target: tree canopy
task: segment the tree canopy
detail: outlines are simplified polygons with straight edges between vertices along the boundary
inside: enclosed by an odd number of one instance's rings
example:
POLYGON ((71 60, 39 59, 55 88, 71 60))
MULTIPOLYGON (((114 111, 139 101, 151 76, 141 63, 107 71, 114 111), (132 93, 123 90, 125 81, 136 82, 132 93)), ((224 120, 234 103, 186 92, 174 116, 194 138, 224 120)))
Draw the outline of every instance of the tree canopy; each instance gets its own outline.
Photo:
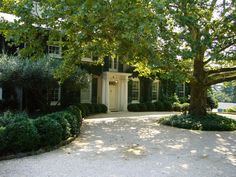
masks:
POLYGON ((60 45, 65 48, 63 53, 65 61, 62 67, 64 72, 59 72, 64 77, 71 73, 80 62, 80 58, 91 52, 101 59, 107 55, 117 55, 122 56, 123 60, 131 64, 140 67, 139 71, 153 72, 154 71, 161 75, 168 73, 167 75, 170 79, 176 77, 180 80, 188 79, 191 86, 191 93, 190 114, 206 114, 207 88, 214 84, 222 82, 236 79, 236 69, 235 65, 236 47, 236 2, 233 0, 163 0, 159 1, 145 0, 118 0, 114 1, 108 0, 101 1, 83 0, 42 0, 38 2, 30 0, 17 1, 15 0, 3 0, 3 5, 2 10, 12 13, 19 17, 19 21, 11 25, 11 30, 4 31, 6 36, 10 37, 14 37, 15 42, 22 43, 26 43, 26 47, 21 51, 21 55, 32 56, 40 55, 43 51, 39 47, 42 43, 42 33, 49 37, 48 43, 60 45), (141 68, 150 68, 147 71, 141 68))

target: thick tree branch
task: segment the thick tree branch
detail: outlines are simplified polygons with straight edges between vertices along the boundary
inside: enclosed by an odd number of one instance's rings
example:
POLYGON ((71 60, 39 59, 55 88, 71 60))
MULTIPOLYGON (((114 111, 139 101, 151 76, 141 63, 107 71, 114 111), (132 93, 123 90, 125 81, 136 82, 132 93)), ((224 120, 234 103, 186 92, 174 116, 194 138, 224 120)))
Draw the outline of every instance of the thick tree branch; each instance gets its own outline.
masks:
POLYGON ((224 46, 217 51, 217 53, 219 53, 232 46, 236 44, 236 41, 234 41, 224 46))
POLYGON ((215 74, 219 74, 224 72, 228 72, 235 71, 236 73, 236 67, 232 67, 228 68, 222 68, 214 70, 211 70, 207 71, 207 74, 210 75, 215 74))
POLYGON ((226 82, 234 80, 236 80, 236 75, 232 75, 234 76, 231 76, 220 78, 213 80, 210 81, 206 84, 209 86, 219 83, 226 82))

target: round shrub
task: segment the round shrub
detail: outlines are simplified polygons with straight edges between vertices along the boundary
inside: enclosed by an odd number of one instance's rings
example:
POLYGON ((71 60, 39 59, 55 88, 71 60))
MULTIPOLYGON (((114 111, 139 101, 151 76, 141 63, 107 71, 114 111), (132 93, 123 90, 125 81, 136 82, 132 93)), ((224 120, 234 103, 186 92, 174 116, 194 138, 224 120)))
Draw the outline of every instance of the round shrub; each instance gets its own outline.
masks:
POLYGON ((91 105, 92 104, 85 103, 80 104, 83 105, 87 112, 87 115, 89 115, 93 113, 93 109, 91 105))
POLYGON ((68 121, 71 127, 70 132, 72 135, 78 135, 80 131, 79 121, 78 123, 76 116, 68 111, 64 111, 63 113, 63 117, 68 121))
POLYGON ((158 101, 154 103, 155 107, 155 110, 158 111, 163 111, 164 110, 164 106, 162 102, 158 101))
POLYGON ((146 104, 142 103, 141 103, 137 106, 139 107, 139 111, 143 112, 147 111, 147 107, 146 104))
POLYGON ((4 133, 5 135, 5 127, 0 127, 0 155, 3 154, 4 151, 6 147, 6 143, 4 133))
POLYGON ((46 116, 55 120, 61 125, 62 129, 62 139, 64 140, 70 137, 71 136, 70 129, 71 131, 71 126, 68 121, 68 120, 64 118, 63 113, 64 112, 55 112, 57 113, 53 113, 46 116))
POLYGON ((183 103, 182 106, 182 110, 183 112, 187 112, 189 109, 189 105, 191 104, 187 103, 183 103))
POLYGON ((107 106, 103 104, 99 104, 101 108, 101 112, 103 113, 107 113, 108 108, 107 107, 107 106))
POLYGON ((174 111, 178 111, 178 112, 182 111, 182 104, 181 104, 178 102, 174 102, 172 105, 172 110, 174 111))
POLYGON ((62 138, 62 133, 63 131, 61 126, 56 120, 49 118, 51 117, 44 116, 39 118, 34 121, 34 125, 35 125, 38 131, 40 138, 40 145, 41 147, 48 146, 53 146, 61 142, 62 138))
POLYGON ((33 150, 37 148, 39 143, 39 136, 37 132, 37 130, 31 120, 27 119, 26 120, 18 121, 7 125, 4 134, 4 139, 6 142, 6 147, 7 151, 14 152, 14 153, 19 152, 29 151, 33 150))
POLYGON ((134 112, 138 112, 139 110, 139 104, 135 104, 137 103, 133 104, 129 104, 127 108, 129 110, 127 111, 134 112))
POLYGON ((81 111, 82 117, 87 117, 89 114, 89 109, 87 108, 88 107, 82 104, 79 104, 77 105, 78 107, 81 111))
POLYGON ((171 102, 167 101, 163 101, 163 111, 171 111, 172 110, 172 106, 171 102))
POLYGON ((81 109, 80 111, 79 107, 72 105, 68 107, 67 110, 68 111, 74 114, 75 116, 80 117, 81 117, 81 109))
POLYGON ((146 103, 147 111, 155 111, 155 104, 153 103, 146 103))

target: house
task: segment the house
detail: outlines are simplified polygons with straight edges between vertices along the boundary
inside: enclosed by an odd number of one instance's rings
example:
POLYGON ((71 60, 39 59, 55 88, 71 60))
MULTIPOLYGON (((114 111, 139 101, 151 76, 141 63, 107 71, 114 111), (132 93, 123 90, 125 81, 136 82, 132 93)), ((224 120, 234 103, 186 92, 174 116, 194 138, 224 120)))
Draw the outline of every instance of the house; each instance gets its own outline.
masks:
MULTIPOLYGON (((82 59, 81 67, 86 70, 90 73, 89 78, 89 82, 88 87, 79 89, 75 91, 70 91, 66 89, 66 83, 61 86, 58 85, 51 90, 50 91, 50 101, 50 106, 61 105, 66 105, 79 103, 100 103, 104 104, 108 107, 108 111, 127 111, 127 105, 131 103, 135 103, 154 102, 160 100, 160 93, 164 93, 163 88, 160 88, 160 81, 157 79, 153 79, 138 77, 134 74, 132 70, 132 66, 129 66, 123 63, 121 57, 112 57, 108 56, 104 58, 104 66, 93 66, 92 64, 95 57, 89 56, 82 59), (97 71, 95 72, 91 71, 91 66, 97 71)), ((1 34, 0 35, 0 49, 1 53, 10 54, 17 54, 17 47, 10 47, 1 34)), ((58 46, 54 45, 48 45, 46 41, 47 48, 46 52, 52 57, 55 58, 62 59, 62 48, 58 46)), ((0 19, 6 20, 10 22, 16 17, 4 13, 0 13, 0 19)), ((178 87, 178 91, 182 96, 186 96, 185 86, 181 85, 184 87, 178 87)), ((0 88, 0 99, 2 99, 4 92, 0 88)), ((165 90, 169 89, 166 86, 165 90)), ((165 95, 169 95, 166 92, 165 95)))

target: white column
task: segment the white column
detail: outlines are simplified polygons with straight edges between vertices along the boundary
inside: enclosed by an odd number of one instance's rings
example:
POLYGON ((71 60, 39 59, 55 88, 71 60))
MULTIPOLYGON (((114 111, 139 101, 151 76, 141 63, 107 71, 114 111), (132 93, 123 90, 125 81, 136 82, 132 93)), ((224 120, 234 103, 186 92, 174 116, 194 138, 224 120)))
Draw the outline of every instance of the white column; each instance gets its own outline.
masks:
POLYGON ((108 113, 109 111, 109 77, 108 73, 104 72, 106 73, 103 73, 102 78, 102 103, 106 105, 108 109, 108 113))
POLYGON ((127 111, 128 99, 128 76, 123 76, 122 83, 122 104, 121 102, 122 106, 122 111, 127 111))

